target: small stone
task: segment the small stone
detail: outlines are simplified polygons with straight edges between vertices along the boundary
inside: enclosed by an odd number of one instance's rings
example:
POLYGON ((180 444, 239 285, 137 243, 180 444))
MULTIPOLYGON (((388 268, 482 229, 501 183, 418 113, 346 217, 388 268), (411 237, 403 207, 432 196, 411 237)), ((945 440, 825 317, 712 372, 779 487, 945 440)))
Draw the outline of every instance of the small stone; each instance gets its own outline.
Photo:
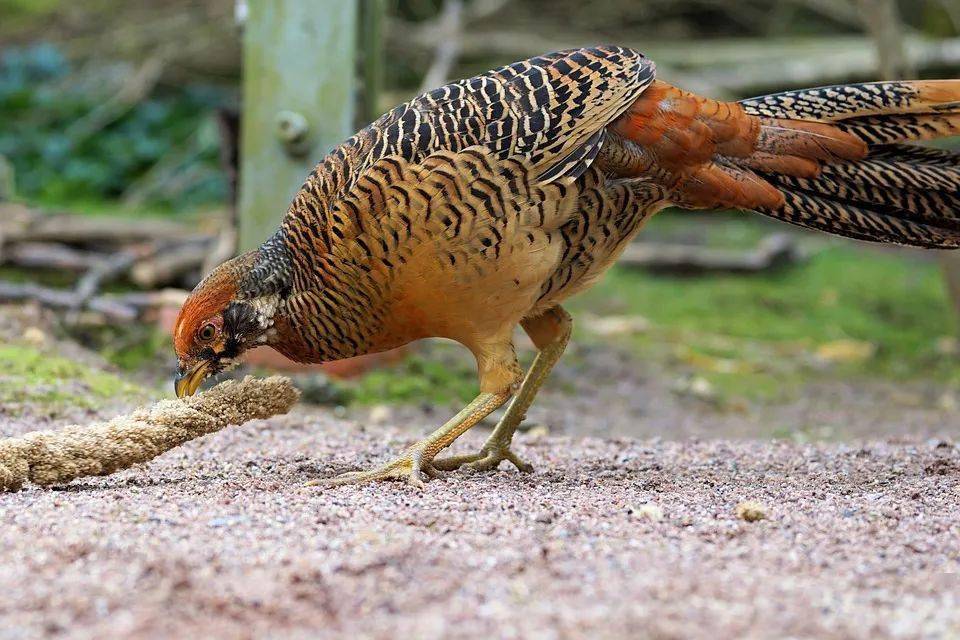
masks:
POLYGON ((246 521, 248 519, 241 516, 225 516, 221 517, 217 517, 213 518, 208 521, 208 526, 214 528, 228 528, 246 521))
POLYGON ((935 349, 938 354, 946 356, 956 356, 960 355, 960 340, 952 336, 942 336, 935 341, 935 349))
POLYGON ((712 397, 713 393, 712 385, 705 378, 699 377, 695 377, 691 382, 690 389, 693 394, 698 397, 712 397))
POLYGON ((374 424, 385 424, 391 420, 393 413, 392 409, 388 405, 380 404, 371 408, 369 416, 369 421, 374 424))
POLYGON ((679 395, 693 398, 707 402, 717 402, 718 396, 709 380, 700 376, 693 376, 681 378, 674 383, 672 390, 679 395))
POLYGON ((940 410, 947 412, 956 412, 960 407, 960 402, 955 394, 948 391, 943 393, 937 401, 937 405, 940 410))
POLYGON ((632 509, 634 515, 639 519, 644 519, 654 522, 662 520, 664 515, 662 509, 657 504, 651 503, 647 503, 632 509))
POLYGON ((608 337, 626 335, 633 335, 648 332, 651 327, 650 321, 641 316, 614 316, 600 317, 592 316, 585 319, 584 323, 588 330, 600 336, 608 337))
POLYGON ((534 518, 536 522, 545 524, 549 524, 553 522, 555 515, 552 511, 545 510, 538 513, 534 518))
POLYGON ((755 501, 743 501, 736 506, 735 512, 737 517, 748 522, 754 522, 767 518, 767 508, 762 504, 755 501))
POLYGON ((849 339, 841 339, 821 344, 816 350, 816 357, 823 362, 834 364, 866 361, 874 356, 877 349, 875 344, 864 341, 849 339))
POLYGON ((539 438, 548 436, 550 434, 550 430, 548 426, 543 424, 536 424, 529 427, 526 431, 527 435, 533 438, 539 438))

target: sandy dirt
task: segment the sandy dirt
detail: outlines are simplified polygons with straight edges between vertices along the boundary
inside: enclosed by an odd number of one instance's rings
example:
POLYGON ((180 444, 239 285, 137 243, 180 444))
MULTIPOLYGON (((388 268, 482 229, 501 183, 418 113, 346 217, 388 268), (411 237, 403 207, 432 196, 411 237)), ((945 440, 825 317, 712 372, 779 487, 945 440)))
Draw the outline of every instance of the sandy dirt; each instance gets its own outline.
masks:
MULTIPOLYGON (((419 491, 399 483, 326 490, 304 486, 306 481, 382 461, 445 420, 454 407, 299 408, 293 415, 231 429, 188 444, 149 464, 109 477, 0 496, 0 640, 42 638, 537 638, 960 638, 960 416, 940 385, 816 384, 792 401, 731 409, 676 393, 672 375, 615 349, 573 346, 531 411, 517 450, 538 467, 531 476, 507 468, 492 474, 453 473, 419 491), (743 501, 759 502, 767 518, 748 523, 736 516, 743 501)), ((47 416, 40 405, 17 415, 0 410, 0 436, 111 417, 131 408, 119 400, 98 410, 47 416)), ((478 447, 486 433, 480 426, 456 445, 458 452, 478 447)))
MULTIPOLYGON (((230 429, 186 445, 147 465, 111 477, 77 482, 59 490, 30 489, 0 497, 0 639, 55 637, 98 638, 224 637, 235 638, 740 638, 744 637, 945 638, 960 636, 960 448, 944 439, 886 439, 854 445, 686 439, 598 438, 524 435, 518 450, 537 466, 536 472, 454 473, 419 491, 398 482, 327 490, 303 486, 308 479, 349 470, 382 459, 412 441, 414 431, 361 426, 320 411, 301 410, 293 415, 230 429), (735 516, 738 503, 755 500, 766 508, 767 519, 748 523, 735 516)), ((468 433, 457 450, 479 445, 484 433, 468 433)))

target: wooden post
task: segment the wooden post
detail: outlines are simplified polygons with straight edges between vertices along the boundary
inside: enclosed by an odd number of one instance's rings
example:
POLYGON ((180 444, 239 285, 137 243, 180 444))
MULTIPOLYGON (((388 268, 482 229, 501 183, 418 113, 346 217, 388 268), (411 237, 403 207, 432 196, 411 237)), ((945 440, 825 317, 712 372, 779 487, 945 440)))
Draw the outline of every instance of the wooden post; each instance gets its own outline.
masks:
POLYGON ((384 39, 383 28, 386 17, 386 0, 363 0, 361 14, 362 27, 360 36, 363 59, 364 98, 363 103, 363 124, 369 123, 381 115, 380 98, 383 87, 384 65, 384 39))
POLYGON ((240 190, 240 250, 256 248, 276 229, 293 196, 313 167, 330 149, 350 135, 353 129, 356 76, 355 64, 358 11, 358 0, 249 0, 244 36, 240 190))

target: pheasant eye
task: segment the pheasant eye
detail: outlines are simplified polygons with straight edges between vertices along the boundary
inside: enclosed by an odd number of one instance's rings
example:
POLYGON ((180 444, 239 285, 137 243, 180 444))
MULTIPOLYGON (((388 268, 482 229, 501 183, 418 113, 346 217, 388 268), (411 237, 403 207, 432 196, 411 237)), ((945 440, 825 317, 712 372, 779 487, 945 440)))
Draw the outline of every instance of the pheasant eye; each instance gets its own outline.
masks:
POLYGON ((199 339, 203 341, 210 341, 215 337, 216 333, 216 328, 214 324, 208 323, 201 328, 197 334, 199 339))

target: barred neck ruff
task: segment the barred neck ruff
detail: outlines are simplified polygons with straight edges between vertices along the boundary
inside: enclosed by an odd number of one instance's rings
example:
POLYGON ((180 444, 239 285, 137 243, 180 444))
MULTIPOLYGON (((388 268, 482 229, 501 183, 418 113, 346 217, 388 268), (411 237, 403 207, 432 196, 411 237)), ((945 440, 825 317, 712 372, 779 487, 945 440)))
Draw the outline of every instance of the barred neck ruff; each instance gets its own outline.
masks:
POLYGON ((254 260, 248 273, 241 283, 239 289, 244 298, 255 298, 275 294, 281 298, 286 298, 292 287, 292 270, 290 257, 283 240, 282 230, 278 231, 253 252, 254 260))

